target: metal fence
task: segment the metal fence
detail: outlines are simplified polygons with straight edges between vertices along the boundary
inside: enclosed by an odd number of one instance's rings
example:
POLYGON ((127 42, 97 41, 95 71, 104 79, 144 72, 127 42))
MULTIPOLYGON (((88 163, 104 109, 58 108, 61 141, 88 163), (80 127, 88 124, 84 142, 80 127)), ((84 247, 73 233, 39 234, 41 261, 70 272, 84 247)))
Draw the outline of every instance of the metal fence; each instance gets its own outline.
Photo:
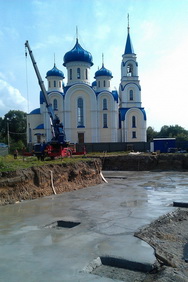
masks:
MULTIPOLYGON (((150 150, 150 143, 148 142, 139 142, 131 143, 123 142, 125 143, 119 142, 116 142, 112 143, 85 143, 84 145, 87 153, 88 152, 104 152, 104 151, 108 152, 133 151, 146 152, 150 150)), ((77 144, 77 150, 78 152, 83 150, 83 144, 77 144)))
POLYGON ((0 156, 4 156, 8 155, 8 147, 6 148, 0 148, 0 156))

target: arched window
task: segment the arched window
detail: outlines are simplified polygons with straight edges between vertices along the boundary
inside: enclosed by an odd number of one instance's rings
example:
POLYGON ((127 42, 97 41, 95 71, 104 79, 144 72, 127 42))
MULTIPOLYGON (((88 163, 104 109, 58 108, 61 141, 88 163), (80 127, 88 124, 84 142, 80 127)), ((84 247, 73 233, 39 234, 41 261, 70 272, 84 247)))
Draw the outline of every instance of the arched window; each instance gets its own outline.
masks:
POLYGON ((77 103, 77 126, 79 127, 83 127, 84 125, 84 113, 83 104, 83 100, 82 98, 78 98, 77 103))
POLYGON ((105 88, 106 86, 106 81, 104 79, 103 84, 105 88))
POLYGON ((133 101, 133 90, 130 90, 129 93, 129 100, 132 101, 133 101))
POLYGON ((132 134, 132 138, 137 138, 136 135, 136 131, 133 131, 132 134))
POLYGON ((107 120, 107 114, 105 114, 107 113, 103 114, 103 128, 107 128, 108 127, 107 120))
POLYGON ((136 126, 136 117, 134 116, 132 116, 132 127, 135 128, 136 126))
POLYGON ((103 100, 103 110, 107 110, 107 99, 105 97, 103 100))
POLYGON ((50 80, 48 83, 48 86, 50 89, 51 85, 50 80))
POLYGON ((128 64, 127 67, 127 76, 132 76, 133 74, 133 68, 132 64, 128 64))
POLYGON ((58 109, 58 106, 57 99, 54 99, 53 102, 53 109, 56 110, 58 109))
POLYGON ((32 140, 32 132, 30 126, 29 128, 29 141, 31 144, 32 140))
POLYGON ((86 81, 88 78, 88 69, 86 69, 85 71, 86 81))
POLYGON ((70 69, 70 80, 72 80, 72 69, 70 69))
POLYGON ((80 79, 81 75, 80 77, 80 68, 77 68, 77 79, 80 79))
POLYGON ((56 81, 54 81, 54 87, 56 87, 56 81))
POLYGON ((98 81, 98 87, 100 87, 100 81, 98 81))
POLYGON ((59 88, 61 88, 61 81, 59 81, 59 88))

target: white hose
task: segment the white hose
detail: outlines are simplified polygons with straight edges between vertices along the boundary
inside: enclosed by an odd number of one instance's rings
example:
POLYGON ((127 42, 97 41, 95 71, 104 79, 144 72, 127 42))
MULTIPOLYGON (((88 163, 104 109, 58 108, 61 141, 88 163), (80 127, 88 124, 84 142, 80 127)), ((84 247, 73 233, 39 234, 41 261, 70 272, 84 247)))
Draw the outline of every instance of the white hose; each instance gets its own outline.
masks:
POLYGON ((55 195, 56 194, 57 194, 54 187, 53 180, 53 173, 50 169, 51 179, 51 183, 52 189, 55 195))
POLYGON ((104 177, 102 173, 102 172, 101 170, 100 175, 101 177, 105 183, 109 183, 108 182, 104 177))

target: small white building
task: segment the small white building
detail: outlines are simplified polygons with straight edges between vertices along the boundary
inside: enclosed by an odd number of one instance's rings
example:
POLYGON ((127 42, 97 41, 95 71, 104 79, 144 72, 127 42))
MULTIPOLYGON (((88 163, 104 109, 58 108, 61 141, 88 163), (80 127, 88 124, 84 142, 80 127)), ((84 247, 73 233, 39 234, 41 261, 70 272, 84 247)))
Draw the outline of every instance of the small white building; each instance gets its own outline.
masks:
MULTIPOLYGON (((124 54, 122 55, 121 72, 121 80, 119 88, 119 92, 111 89, 112 72, 106 68, 103 62, 101 68, 95 72, 94 80, 91 84, 90 77, 90 69, 93 65, 93 61, 91 53, 82 48, 77 39, 74 47, 64 55, 64 65, 67 71, 67 84, 65 85, 63 81, 64 77, 64 73, 55 66, 47 72, 46 77, 48 85, 48 95, 54 111, 63 124, 67 139, 72 143, 116 142, 146 142, 146 114, 144 109, 141 104, 141 88, 139 83, 138 70, 138 66, 130 37, 129 26, 128 31, 124 54)), ((32 111, 27 118, 27 133, 28 143, 33 143, 46 141, 50 141, 52 137, 48 113, 42 93, 40 93, 40 107, 32 111)))

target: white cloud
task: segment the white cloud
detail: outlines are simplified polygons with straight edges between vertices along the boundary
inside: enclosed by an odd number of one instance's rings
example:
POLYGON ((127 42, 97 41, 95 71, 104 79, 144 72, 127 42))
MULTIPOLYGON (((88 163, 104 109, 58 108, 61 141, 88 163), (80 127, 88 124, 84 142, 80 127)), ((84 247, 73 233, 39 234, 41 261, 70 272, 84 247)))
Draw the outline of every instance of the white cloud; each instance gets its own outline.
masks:
POLYGON ((144 41, 148 41, 153 39, 157 37, 160 31, 159 25, 154 21, 148 21, 150 20, 146 21, 146 20, 142 22, 140 28, 141 26, 142 40, 144 41))
POLYGON ((110 25, 104 24, 103 25, 98 27, 96 32, 95 36, 97 40, 105 40, 109 35, 111 30, 109 26, 110 25))
POLYGON ((15 88, 5 81, 1 79, 0 80, 0 114, 1 118, 5 114, 10 110, 21 110, 26 111, 27 105, 27 101, 22 95, 19 90, 15 88))
POLYGON ((1 79, 5 80, 5 76, 1 71, 0 73, 0 79, 1 79))
POLYGON ((185 128, 188 128, 187 106, 188 104, 188 91, 187 68, 188 55, 186 50, 188 49, 188 41, 186 38, 184 41, 180 42, 178 46, 169 53, 169 51, 157 61, 155 69, 149 70, 142 75, 141 85, 143 86, 142 90, 143 100, 143 106, 145 107, 148 114, 148 124, 159 130, 161 126, 165 125, 173 125, 177 124, 185 128))
MULTIPOLYGON (((42 49, 46 48, 46 44, 41 42, 36 42, 32 49, 35 50, 42 49)), ((30 47, 31 47, 31 46, 30 45, 30 47)))
POLYGON ((19 32, 13 27, 4 27, 5 33, 3 34, 7 37, 10 37, 11 39, 16 40, 19 38, 19 32))
POLYGON ((94 7, 93 5, 94 10, 94 14, 97 20, 98 18, 99 20, 104 18, 105 14, 105 10, 102 6, 102 2, 97 0, 98 1, 94 1, 94 7))

